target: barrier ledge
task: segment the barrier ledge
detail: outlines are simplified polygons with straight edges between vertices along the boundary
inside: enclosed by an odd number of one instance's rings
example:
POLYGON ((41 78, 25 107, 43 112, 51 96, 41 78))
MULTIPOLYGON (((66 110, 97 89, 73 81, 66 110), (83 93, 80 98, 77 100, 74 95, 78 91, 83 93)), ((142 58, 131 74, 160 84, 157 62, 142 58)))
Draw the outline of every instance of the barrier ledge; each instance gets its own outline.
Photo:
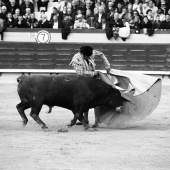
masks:
MULTIPOLYGON (((65 69, 57 70, 51 70, 43 69, 45 70, 29 69, 0 69, 0 83, 3 84, 10 83, 17 84, 17 79, 20 75, 24 74, 28 75, 35 74, 43 74, 45 75, 50 74, 48 75, 57 74, 65 74, 69 73, 71 74, 75 74, 77 73, 73 70, 63 70, 65 69)), ((170 85, 170 70, 169 72, 167 71, 129 71, 129 70, 126 72, 131 72, 142 73, 146 75, 150 75, 155 77, 163 79, 162 80, 162 84, 165 85, 170 85)), ((107 71, 103 70, 97 70, 105 73, 107 71)))
MULTIPOLYGON (((66 73, 75 73, 75 71, 71 69, 70 70, 68 69, 43 69, 44 70, 40 69, 0 69, 0 73, 22 73, 20 74, 25 73, 42 73, 40 74, 45 73, 45 74, 48 73, 57 73, 55 74, 59 73, 57 74, 66 73)), ((134 70, 136 71, 132 70, 134 71, 127 70, 123 70, 123 71, 132 72, 140 73, 148 75, 170 75, 170 71, 142 71, 134 70)), ((105 70, 104 70, 99 70, 97 71, 106 72, 105 70)))
POLYGON ((4 38, 2 42, 30 42, 35 43, 40 42, 42 38, 41 34, 37 37, 39 31, 40 31, 44 30, 49 32, 51 34, 45 34, 47 39, 49 42, 47 43, 66 43, 64 44, 71 43, 94 43, 98 44, 102 43, 113 44, 113 43, 126 44, 132 43, 139 44, 143 43, 144 44, 170 44, 170 30, 166 30, 162 31, 160 30, 154 32, 156 33, 152 36, 145 35, 142 29, 139 34, 135 34, 133 29, 131 32, 130 37, 128 37, 125 42, 119 37, 115 40, 112 36, 112 38, 108 40, 106 36, 105 30, 84 30, 74 29, 70 31, 72 32, 68 35, 67 40, 63 39, 62 38, 61 33, 61 29, 44 29, 40 28, 34 29, 26 28, 28 29, 18 28, 9 28, 11 29, 7 29, 4 33, 4 38))

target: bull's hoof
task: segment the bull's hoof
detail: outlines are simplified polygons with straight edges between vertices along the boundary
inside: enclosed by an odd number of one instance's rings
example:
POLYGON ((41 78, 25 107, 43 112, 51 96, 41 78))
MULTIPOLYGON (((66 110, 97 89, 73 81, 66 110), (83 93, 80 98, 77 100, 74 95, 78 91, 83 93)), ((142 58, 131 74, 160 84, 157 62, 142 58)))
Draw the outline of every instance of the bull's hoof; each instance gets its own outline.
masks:
POLYGON ((27 121, 23 121, 22 126, 23 127, 25 127, 27 125, 27 121))
POLYGON ((82 125, 82 123, 81 122, 77 122, 76 125, 82 125))
MULTIPOLYGON (((77 122, 76 125, 84 125, 80 122, 77 122)), ((88 125, 89 125, 89 121, 84 122, 88 125)))
POLYGON ((69 123, 67 125, 68 128, 72 127, 72 125, 73 124, 69 123))
POLYGON ((94 124, 92 127, 93 128, 99 128, 99 125, 98 124, 94 124))
POLYGON ((42 127, 43 131, 45 132, 49 132, 50 131, 47 126, 43 126, 45 127, 42 127))
POLYGON ((63 128, 60 129, 56 132, 61 132, 65 133, 69 131, 66 129, 61 129, 63 128))
POLYGON ((85 131, 88 131, 93 132, 98 130, 94 128, 89 128, 91 127, 87 128, 86 127, 85 131))

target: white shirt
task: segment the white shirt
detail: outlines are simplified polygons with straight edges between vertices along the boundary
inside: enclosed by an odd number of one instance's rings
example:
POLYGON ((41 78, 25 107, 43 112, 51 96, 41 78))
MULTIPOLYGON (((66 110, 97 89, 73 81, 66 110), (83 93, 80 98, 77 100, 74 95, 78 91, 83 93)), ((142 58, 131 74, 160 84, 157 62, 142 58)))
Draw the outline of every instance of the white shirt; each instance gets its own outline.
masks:
POLYGON ((53 29, 58 29, 58 21, 56 21, 55 23, 54 21, 53 29))
POLYGON ((98 22, 101 23, 101 20, 102 14, 99 13, 98 22))

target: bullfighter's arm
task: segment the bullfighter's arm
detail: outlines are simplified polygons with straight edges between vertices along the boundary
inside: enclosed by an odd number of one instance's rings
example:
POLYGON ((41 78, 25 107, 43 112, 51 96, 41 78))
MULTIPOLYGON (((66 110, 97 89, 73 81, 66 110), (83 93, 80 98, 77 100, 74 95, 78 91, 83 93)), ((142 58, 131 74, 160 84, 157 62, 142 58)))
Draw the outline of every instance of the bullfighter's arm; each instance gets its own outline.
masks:
POLYGON ((73 66, 73 67, 77 74, 84 75, 92 77, 94 77, 95 73, 94 71, 86 71, 83 64, 79 59, 79 57, 76 53, 76 56, 75 54, 70 64, 69 65, 73 66))
POLYGON ((96 57, 94 56, 99 56, 103 61, 105 65, 105 69, 108 70, 106 69, 110 69, 110 64, 108 60, 105 55, 101 52, 96 50, 93 50, 93 56, 96 57))

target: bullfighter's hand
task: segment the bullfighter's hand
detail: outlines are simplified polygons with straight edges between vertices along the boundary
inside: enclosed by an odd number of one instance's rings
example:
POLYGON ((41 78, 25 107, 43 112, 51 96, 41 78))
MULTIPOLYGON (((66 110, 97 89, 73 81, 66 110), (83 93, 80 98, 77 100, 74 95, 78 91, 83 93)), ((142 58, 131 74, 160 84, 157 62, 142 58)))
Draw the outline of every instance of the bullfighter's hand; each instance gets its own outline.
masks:
POLYGON ((94 76, 97 76, 99 73, 96 71, 94 71, 94 76))
POLYGON ((106 69, 107 73, 108 74, 109 74, 111 69, 109 68, 106 69))

